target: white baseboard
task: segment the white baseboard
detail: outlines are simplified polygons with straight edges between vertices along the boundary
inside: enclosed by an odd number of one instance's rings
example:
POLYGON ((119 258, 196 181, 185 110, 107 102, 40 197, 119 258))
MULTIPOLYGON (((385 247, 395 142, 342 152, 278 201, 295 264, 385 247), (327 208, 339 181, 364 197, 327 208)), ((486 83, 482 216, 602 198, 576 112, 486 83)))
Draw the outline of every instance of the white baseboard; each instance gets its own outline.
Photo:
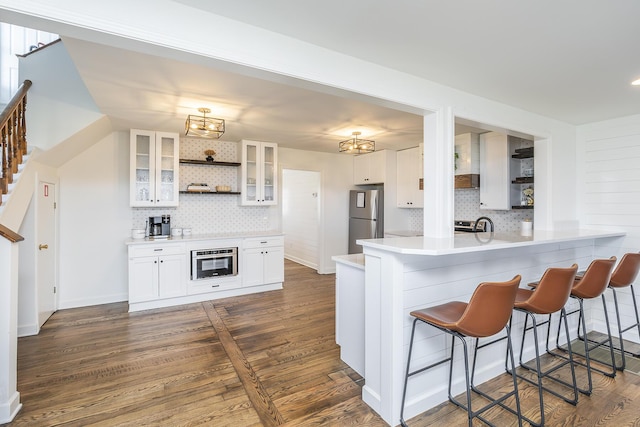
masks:
POLYGON ((66 309, 84 307, 111 303, 128 301, 128 292, 123 294, 105 295, 92 298, 80 299, 72 300, 58 301, 58 309, 66 309))
POLYGON ((33 324, 29 325, 19 325, 17 331, 18 337, 22 337, 31 336, 37 335, 39 332, 39 328, 37 324, 33 324))
POLYGON ((310 268, 317 270, 318 267, 316 263, 311 262, 288 254, 285 254, 285 258, 292 261, 310 268))
POLYGON ((13 395, 3 402, 0 402, 0 424, 8 423, 12 421, 20 410, 21 410, 22 406, 20 402, 20 393, 16 391, 13 395))

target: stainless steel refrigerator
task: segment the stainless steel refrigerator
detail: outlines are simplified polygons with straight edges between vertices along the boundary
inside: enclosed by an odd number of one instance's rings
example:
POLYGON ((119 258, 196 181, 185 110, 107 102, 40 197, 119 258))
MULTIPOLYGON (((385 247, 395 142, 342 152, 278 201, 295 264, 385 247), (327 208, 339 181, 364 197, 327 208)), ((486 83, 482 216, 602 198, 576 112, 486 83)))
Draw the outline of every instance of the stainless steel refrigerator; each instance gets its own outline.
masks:
POLYGON ((356 240, 361 239, 367 239, 382 238, 384 235, 384 201, 382 189, 372 189, 368 190, 350 190, 349 231, 349 254, 359 253, 363 252, 362 246, 356 244, 356 240))

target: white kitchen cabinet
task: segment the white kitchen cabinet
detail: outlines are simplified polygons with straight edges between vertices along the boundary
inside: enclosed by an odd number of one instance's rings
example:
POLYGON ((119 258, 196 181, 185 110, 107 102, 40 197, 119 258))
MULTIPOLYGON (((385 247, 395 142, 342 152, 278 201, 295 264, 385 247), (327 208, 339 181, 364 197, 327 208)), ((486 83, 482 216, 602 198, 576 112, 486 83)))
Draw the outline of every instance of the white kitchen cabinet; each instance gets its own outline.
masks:
POLYGON ((359 374, 364 376, 365 360, 365 283, 364 258, 362 254, 352 254, 332 258, 336 263, 336 297, 335 312, 336 320, 335 325, 336 329, 335 336, 336 342, 340 347, 340 358, 359 374))
POLYGON ((187 265, 186 251, 184 244, 163 244, 155 246, 146 245, 141 247, 135 246, 129 246, 129 304, 168 298, 177 297, 186 295, 187 265))
POLYGON ((354 178, 354 185, 379 184, 384 183, 386 179, 387 163, 389 153, 388 150, 382 150, 371 153, 359 155, 353 158, 354 178))
POLYGON ((178 192, 179 178, 178 174, 179 148, 179 137, 177 133, 171 133, 132 129, 130 133, 130 207, 173 207, 178 206, 178 192))
POLYGON ((284 240, 282 236, 275 237, 252 239, 245 239, 243 245, 243 253, 241 266, 243 279, 242 283, 243 287, 280 283, 284 282, 284 240))
POLYGON ((508 135, 493 132, 480 135, 480 209, 487 210, 509 210, 511 206, 510 203, 510 157, 508 135))
POLYGON ((277 205, 277 176, 278 172, 277 163, 277 144, 273 143, 265 142, 242 140, 241 163, 241 205, 255 206, 272 205, 277 205))
POLYGON ((424 204, 424 192, 421 184, 422 180, 423 160, 421 147, 417 147, 399 151, 396 153, 397 169, 397 207, 402 208, 422 208, 424 204))
POLYGON ((455 152, 456 156, 454 160, 455 164, 455 179, 454 183, 456 189, 463 188, 478 188, 480 180, 480 170, 479 135, 472 133, 466 133, 455 136, 455 152))

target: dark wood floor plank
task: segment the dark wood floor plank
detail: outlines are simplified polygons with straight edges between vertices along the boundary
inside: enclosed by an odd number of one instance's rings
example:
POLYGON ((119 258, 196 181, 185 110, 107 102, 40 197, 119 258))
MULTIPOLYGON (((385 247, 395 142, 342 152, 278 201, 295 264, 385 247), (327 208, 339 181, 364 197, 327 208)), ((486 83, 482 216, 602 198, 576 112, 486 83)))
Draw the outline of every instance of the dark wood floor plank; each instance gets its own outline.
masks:
POLYGON ((204 305, 208 316, 219 337, 245 388, 245 390, 263 424, 268 427, 282 425, 284 421, 280 413, 261 384, 255 372, 242 353, 236 344, 233 338, 227 329, 212 303, 205 303, 204 305))
MULTIPOLYGON (((142 425, 171 426, 177 425, 225 427, 279 425, 292 426, 382 426, 387 425, 360 399, 363 379, 339 359, 339 349, 335 342, 335 275, 319 275, 309 268, 286 261, 284 290, 131 313, 126 302, 58 311, 46 322, 39 336, 20 338, 18 348, 18 387, 24 407, 10 426, 138 426, 142 425)), ((611 379, 594 373, 594 393, 591 397, 581 396, 576 408, 550 395, 545 395, 547 426, 640 426, 640 376, 624 372, 611 379)), ((466 412, 446 403, 408 421, 411 427, 466 425, 466 412)), ((526 415, 537 417, 537 389, 523 384, 520 391, 526 415)), ((514 416, 496 407, 486 414, 498 426, 517 426, 514 416)), ((510 377, 502 375, 481 386, 492 394, 510 390, 510 377)), ((578 369, 579 382, 585 380, 585 370, 578 369)), ((481 399, 474 397, 474 403, 481 404, 481 399)))

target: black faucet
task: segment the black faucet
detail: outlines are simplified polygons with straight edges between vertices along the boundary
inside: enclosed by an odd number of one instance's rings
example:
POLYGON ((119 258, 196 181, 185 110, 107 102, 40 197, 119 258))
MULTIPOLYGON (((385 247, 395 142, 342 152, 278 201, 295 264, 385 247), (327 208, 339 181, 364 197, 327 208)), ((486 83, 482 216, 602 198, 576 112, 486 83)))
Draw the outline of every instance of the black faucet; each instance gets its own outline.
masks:
POLYGON ((488 221, 490 225, 491 229, 489 230, 492 232, 494 232, 494 224, 492 220, 488 217, 484 216, 480 216, 482 217, 477 218, 474 224, 473 231, 474 233, 475 231, 476 233, 479 222, 479 221, 484 220, 488 221))

